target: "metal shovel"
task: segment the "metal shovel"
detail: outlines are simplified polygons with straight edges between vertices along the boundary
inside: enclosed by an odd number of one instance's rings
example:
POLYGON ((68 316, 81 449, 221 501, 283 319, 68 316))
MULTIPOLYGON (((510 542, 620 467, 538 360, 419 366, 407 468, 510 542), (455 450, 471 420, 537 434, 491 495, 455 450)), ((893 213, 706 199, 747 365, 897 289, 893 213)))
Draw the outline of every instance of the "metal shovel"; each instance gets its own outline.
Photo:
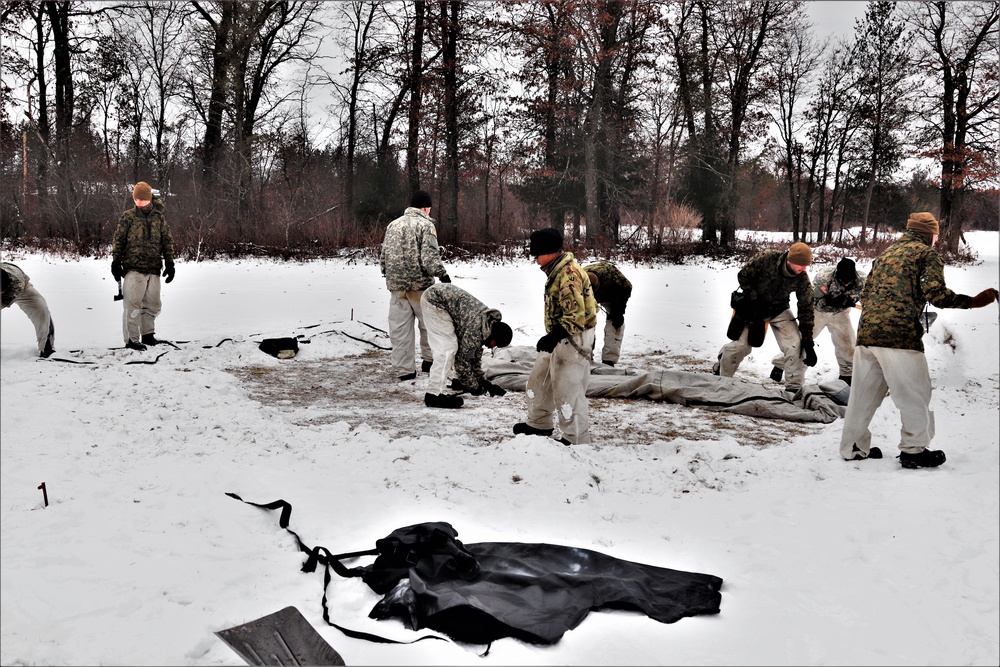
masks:
POLYGON ((294 606, 289 606, 279 611, 250 622, 214 633, 234 650, 248 665, 263 666, 290 665, 298 666, 317 665, 346 665, 339 653, 330 646, 294 606))

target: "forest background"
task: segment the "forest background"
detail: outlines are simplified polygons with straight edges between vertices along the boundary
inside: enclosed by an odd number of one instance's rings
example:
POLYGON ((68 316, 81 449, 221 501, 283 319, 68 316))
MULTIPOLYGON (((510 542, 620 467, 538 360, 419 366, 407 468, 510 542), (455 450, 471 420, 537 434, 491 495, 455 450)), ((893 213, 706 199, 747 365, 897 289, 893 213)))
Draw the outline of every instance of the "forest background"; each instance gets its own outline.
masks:
POLYGON ((0 5, 0 232, 5 247, 37 247, 98 256, 107 253, 117 218, 130 204, 130 185, 143 179, 162 191, 179 256, 188 259, 258 255, 303 258, 370 251, 380 244, 385 224, 402 212, 413 189, 431 191, 440 239, 451 255, 519 255, 528 230, 557 225, 586 253, 681 260, 688 254, 737 255, 748 252, 736 238, 736 229, 791 231, 797 241, 836 243, 869 255, 901 228, 911 210, 932 210, 942 222, 942 251, 956 255, 964 229, 996 229, 1000 219, 998 2, 869 2, 851 34, 830 36, 810 21, 806 3, 790 0, 547 0, 342 2, 193 0, 186 2, 5 2, 0 5))

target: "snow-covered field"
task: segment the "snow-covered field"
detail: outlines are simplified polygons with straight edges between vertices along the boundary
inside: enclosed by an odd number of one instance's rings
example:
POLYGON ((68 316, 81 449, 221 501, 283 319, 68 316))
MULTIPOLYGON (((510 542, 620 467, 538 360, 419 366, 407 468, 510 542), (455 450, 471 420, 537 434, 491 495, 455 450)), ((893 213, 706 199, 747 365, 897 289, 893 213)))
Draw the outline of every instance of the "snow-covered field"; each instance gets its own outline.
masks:
MULTIPOLYGON (((426 374, 401 384, 389 373, 385 320, 388 299, 377 265, 337 260, 290 264, 256 261, 177 263, 177 279, 164 287, 157 336, 178 343, 139 353, 120 349, 122 311, 107 261, 5 253, 25 270, 48 301, 56 323, 56 357, 91 363, 38 360, 31 325, 17 308, 4 310, 0 327, 0 500, 0 662, 4 665, 241 665, 241 659, 212 633, 294 604, 350 664, 556 665, 701 664, 997 665, 1000 661, 1000 464, 998 307, 943 311, 925 339, 934 384, 935 446, 949 457, 939 470, 902 470, 895 458, 900 418, 888 399, 872 423, 883 461, 844 462, 837 456, 841 424, 792 424, 646 401, 591 399, 593 445, 568 448, 548 439, 511 435, 511 425, 524 417, 524 396, 468 397, 463 410, 432 410, 422 404, 426 374), (294 506, 290 526, 307 542, 336 552, 365 549, 396 528, 421 521, 448 521, 465 541, 547 542, 593 549, 616 557, 723 577, 721 614, 664 625, 632 612, 595 612, 551 648, 502 639, 481 659, 482 647, 439 642, 392 646, 350 639, 321 620, 322 575, 299 572, 303 556, 273 515, 228 498, 226 491, 260 503, 283 498, 294 506), (259 352, 254 340, 297 334, 309 337, 296 359, 280 361, 259 352)), ((738 267, 695 261, 684 266, 621 266, 634 285, 621 366, 709 371, 724 335, 738 267)), ((498 310, 515 329, 514 345, 532 345, 542 333, 542 273, 527 258, 518 264, 446 263, 455 282, 498 310)), ((378 597, 358 579, 336 579, 330 586, 331 620, 348 627, 403 639, 413 637, 400 623, 366 618, 378 597)), ((981 262, 945 270, 949 288, 969 295, 998 284, 998 232, 966 233, 981 262)), ((736 377, 765 385, 776 346, 771 338, 743 364, 736 377)), ((809 382, 837 376, 829 335, 822 333, 809 382)), ((834 263, 838 256, 816 249, 817 257, 834 263)))

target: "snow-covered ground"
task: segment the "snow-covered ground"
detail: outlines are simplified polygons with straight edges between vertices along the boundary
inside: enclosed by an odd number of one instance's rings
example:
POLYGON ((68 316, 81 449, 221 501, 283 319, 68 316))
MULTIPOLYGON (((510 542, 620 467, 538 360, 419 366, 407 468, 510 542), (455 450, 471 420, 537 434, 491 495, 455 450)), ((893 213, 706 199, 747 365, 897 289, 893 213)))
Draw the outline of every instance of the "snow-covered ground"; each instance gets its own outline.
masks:
MULTIPOLYGON (((0 499, 0 663, 7 665, 239 665, 243 661, 212 633, 294 604, 350 664, 558 665, 691 664, 997 665, 1000 661, 1000 510, 998 308, 942 311, 926 339, 939 447, 949 458, 938 470, 902 470, 895 457, 900 418, 888 399, 872 423, 886 459, 844 463, 837 455, 841 424, 792 424, 648 401, 591 399, 594 445, 568 448, 548 439, 511 435, 511 425, 524 417, 524 395, 467 398, 463 410, 430 410, 422 404, 426 374, 402 384, 389 373, 385 323, 387 296, 377 265, 336 260, 300 264, 263 261, 177 263, 177 279, 164 287, 157 336, 178 343, 142 353, 120 350, 122 313, 107 261, 6 253, 2 259, 20 264, 49 303, 56 325, 56 357, 93 363, 75 364, 37 359, 30 322, 17 308, 3 311, 0 347, 0 499), (594 549, 615 557, 723 577, 721 613, 664 625, 632 612, 594 612, 552 648, 501 639, 484 659, 481 648, 442 642, 389 645, 350 639, 321 620, 322 575, 300 573, 302 555, 274 516, 225 496, 226 491, 260 503, 282 498, 294 505, 290 526, 307 542, 335 552, 366 549, 395 528, 424 521, 448 521, 465 541, 545 542, 594 549), (297 334, 309 337, 296 359, 279 361, 258 351, 255 340, 297 334)), ((634 285, 621 366, 708 371, 724 338, 738 267, 695 261, 685 266, 621 266, 634 285)), ((532 345, 542 333, 542 273, 527 259, 517 264, 447 263, 454 282, 503 312, 518 345, 532 345)), ((330 585, 331 621, 403 640, 414 636, 399 623, 366 618, 378 597, 358 579, 337 579, 330 585)), ((980 254, 979 264, 945 269, 949 288, 971 295, 998 283, 998 232, 966 233, 980 254)), ((776 345, 771 338, 743 364, 736 377, 765 385, 776 345)), ((821 334, 809 382, 837 375, 828 334, 821 334)), ((817 249, 817 257, 833 263, 837 255, 817 249)))

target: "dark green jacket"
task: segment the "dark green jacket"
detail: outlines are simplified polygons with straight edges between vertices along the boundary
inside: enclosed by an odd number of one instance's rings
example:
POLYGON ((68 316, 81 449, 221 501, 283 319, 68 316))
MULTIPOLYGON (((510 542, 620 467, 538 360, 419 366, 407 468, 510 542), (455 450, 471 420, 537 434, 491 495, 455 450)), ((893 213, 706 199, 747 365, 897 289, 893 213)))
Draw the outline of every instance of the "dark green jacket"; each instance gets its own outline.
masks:
POLYGON ((757 313, 766 320, 772 319, 790 307, 790 293, 795 292, 797 300, 797 312, 798 328, 803 339, 812 340, 814 327, 813 288, 807 272, 789 275, 786 265, 788 251, 765 250, 753 257, 738 273, 739 284, 745 294, 749 295, 755 306, 757 313))
POLYGON ((905 232, 875 260, 862 294, 863 307, 858 329, 857 345, 923 351, 923 329, 918 321, 927 301, 939 308, 970 308, 972 297, 951 292, 945 285, 943 260, 921 234, 912 230, 905 232))
POLYGON ((150 212, 146 213, 135 207, 123 212, 114 234, 112 246, 112 259, 120 262, 125 273, 132 271, 147 274, 161 274, 164 260, 168 266, 174 263, 174 249, 172 236, 165 218, 164 204, 161 199, 153 199, 150 212))

